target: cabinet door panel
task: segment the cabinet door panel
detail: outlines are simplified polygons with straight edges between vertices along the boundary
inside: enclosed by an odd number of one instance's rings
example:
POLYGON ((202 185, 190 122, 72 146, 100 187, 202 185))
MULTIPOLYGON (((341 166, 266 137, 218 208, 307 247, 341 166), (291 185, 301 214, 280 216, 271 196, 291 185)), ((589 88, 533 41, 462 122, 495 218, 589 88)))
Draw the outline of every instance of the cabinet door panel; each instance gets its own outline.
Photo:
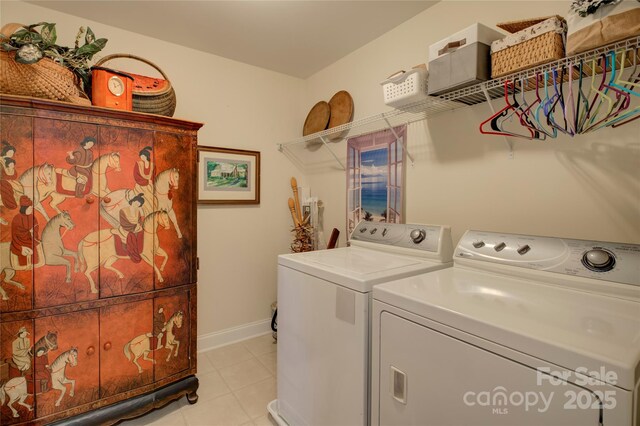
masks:
POLYGON ((32 348, 34 332, 32 320, 24 321, 7 322, 0 324, 0 389, 4 394, 0 408, 0 425, 7 425, 23 422, 34 419, 34 374, 32 348))
POLYGON ((33 129, 31 117, 3 114, 0 118, 0 132, 2 143, 0 150, 0 229, 0 312, 5 312, 31 309, 33 294, 33 269, 22 254, 21 247, 25 246, 33 252, 33 244, 24 240, 25 226, 35 218, 38 222, 42 221, 41 216, 32 213, 20 214, 20 196, 25 195, 33 201, 33 129), (10 247, 14 237, 15 241, 13 251, 10 247))
POLYGON ((102 398, 118 394, 153 382, 152 334, 153 300, 145 300, 138 302, 120 304, 102 308, 100 319, 101 323, 100 336, 101 345, 100 382, 102 398))
POLYGON ((34 160, 37 170, 34 200, 41 232, 41 245, 44 256, 43 265, 35 269, 35 307, 52 306, 96 299, 98 290, 92 288, 91 280, 97 279, 97 273, 92 271, 92 265, 98 257, 98 246, 96 236, 98 229, 98 189, 101 177, 107 169, 106 163, 100 156, 101 152, 100 145, 95 143, 97 139, 97 125, 59 120, 36 118, 34 122, 34 160))
POLYGON ((99 354, 97 350, 99 342, 99 323, 97 309, 35 319, 36 337, 48 336, 47 340, 51 342, 55 339, 56 347, 49 349, 52 344, 37 345, 34 349, 37 417, 43 417, 94 401, 99 399, 99 354))
POLYGON ((155 370, 155 380, 159 380, 173 375, 190 367, 190 329, 189 294, 187 290, 176 295, 161 297, 154 299, 154 310, 153 333, 157 341, 155 356, 156 361, 155 370))
POLYGON ((195 150, 194 139, 190 136, 157 132, 155 138, 155 162, 158 173, 155 186, 156 202, 155 210, 168 212, 156 214, 157 244, 155 248, 155 258, 163 279, 156 279, 155 288, 163 288, 195 282, 195 239, 193 209, 195 201, 195 150))
POLYGON ((100 194, 100 232, 102 236, 100 244, 100 294, 102 298, 153 290, 153 270, 151 265, 154 242, 153 221, 150 215, 153 209, 153 132, 149 131, 117 127, 103 126, 100 130, 100 142, 103 148, 118 154, 121 173, 109 173, 108 185, 101 185, 100 194), (137 204, 143 204, 137 209, 137 204))

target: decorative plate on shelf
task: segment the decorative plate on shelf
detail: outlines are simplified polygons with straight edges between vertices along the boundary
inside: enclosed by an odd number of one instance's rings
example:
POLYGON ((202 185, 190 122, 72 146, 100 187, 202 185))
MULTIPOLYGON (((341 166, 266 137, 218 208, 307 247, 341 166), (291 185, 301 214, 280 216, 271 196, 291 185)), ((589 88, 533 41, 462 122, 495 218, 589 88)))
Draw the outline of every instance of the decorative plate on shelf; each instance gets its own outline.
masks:
MULTIPOLYGON (((353 100, 350 94, 346 91, 343 90, 338 92, 330 99, 329 104, 331 113, 328 127, 329 129, 352 122, 354 107, 353 100)), ((330 135, 329 139, 337 139, 341 137, 343 133, 330 135)))
POLYGON ((314 105, 308 114, 303 127, 303 136, 305 136, 325 130, 330 120, 331 112, 329 104, 323 100, 314 105))

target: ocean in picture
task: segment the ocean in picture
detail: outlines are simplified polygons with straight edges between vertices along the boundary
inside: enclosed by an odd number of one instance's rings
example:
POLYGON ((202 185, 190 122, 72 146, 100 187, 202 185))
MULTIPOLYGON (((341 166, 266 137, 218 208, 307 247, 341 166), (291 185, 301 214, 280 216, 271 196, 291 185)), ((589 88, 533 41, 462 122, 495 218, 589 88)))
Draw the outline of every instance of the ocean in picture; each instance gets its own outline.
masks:
POLYGON ((361 181, 362 185, 361 194, 361 206, 364 211, 369 213, 375 218, 379 220, 386 212, 387 200, 387 174, 388 150, 386 147, 379 149, 361 152, 361 181))
POLYGON ((386 178, 384 182, 363 182, 361 194, 362 206, 363 210, 368 212, 375 216, 381 216, 386 211, 387 201, 387 189, 386 178))

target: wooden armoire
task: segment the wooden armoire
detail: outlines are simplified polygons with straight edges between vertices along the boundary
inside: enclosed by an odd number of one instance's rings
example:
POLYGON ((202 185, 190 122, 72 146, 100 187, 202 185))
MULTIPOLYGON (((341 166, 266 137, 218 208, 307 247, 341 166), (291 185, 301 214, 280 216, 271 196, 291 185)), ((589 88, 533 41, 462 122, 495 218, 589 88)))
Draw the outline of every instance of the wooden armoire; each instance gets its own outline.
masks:
POLYGON ((109 424, 144 413, 186 395, 190 403, 197 402, 196 355, 196 271, 197 132, 201 124, 159 116, 4 95, 0 95, 0 425, 65 423, 78 424, 109 424))

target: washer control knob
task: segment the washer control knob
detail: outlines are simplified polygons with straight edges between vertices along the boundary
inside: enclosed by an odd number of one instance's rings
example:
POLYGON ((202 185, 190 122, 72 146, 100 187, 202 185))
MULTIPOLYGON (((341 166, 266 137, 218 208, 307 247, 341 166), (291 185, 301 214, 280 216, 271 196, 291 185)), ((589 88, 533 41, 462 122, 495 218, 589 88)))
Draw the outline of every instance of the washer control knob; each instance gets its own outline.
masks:
POLYGON ((370 232, 371 235, 375 234, 377 232, 377 228, 373 228, 370 232))
POLYGON ((426 234, 425 230, 421 229, 415 229, 411 231, 410 236, 410 237, 413 242, 413 243, 418 244, 422 242, 425 238, 426 234))
POLYGON ((359 232, 362 233, 366 232, 367 228, 365 227, 361 227, 363 228, 360 228, 359 232))
POLYGON ((503 242, 500 242, 494 246, 494 250, 498 252, 502 251, 506 246, 507 245, 503 242))
POLYGON ((610 270, 614 268, 615 262, 615 257, 609 252, 603 249, 599 248, 595 248, 588 251, 583 255, 582 262, 584 266, 593 271, 600 272, 605 272, 610 270))
POLYGON ((518 254, 523 255, 524 255, 531 250, 531 247, 528 245, 523 245, 517 249, 518 254))
POLYGON ((384 228, 382 232, 382 235, 383 237, 386 236, 387 232, 388 234, 388 229, 386 228, 384 228))
POLYGON ((473 246, 478 249, 483 247, 485 245, 484 241, 477 241, 472 243, 473 246))

